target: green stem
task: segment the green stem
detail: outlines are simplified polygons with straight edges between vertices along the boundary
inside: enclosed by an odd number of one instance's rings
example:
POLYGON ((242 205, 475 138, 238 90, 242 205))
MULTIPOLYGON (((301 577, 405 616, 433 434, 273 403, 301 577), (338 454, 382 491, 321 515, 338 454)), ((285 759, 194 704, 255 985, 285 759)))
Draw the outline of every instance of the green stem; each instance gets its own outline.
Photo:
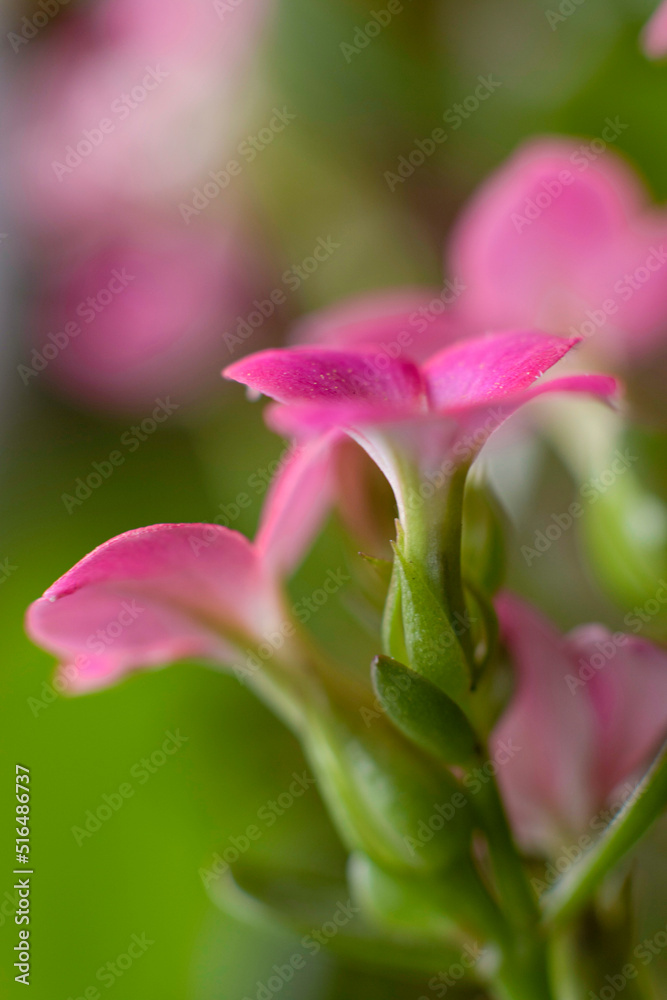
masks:
POLYGON ((638 842, 662 812, 667 802, 667 741, 649 770, 637 786, 631 798, 597 841, 544 898, 543 920, 546 926, 559 926, 570 920, 584 908, 605 877, 638 842))
MULTIPOLYGON (((454 472, 431 496, 423 500, 422 506, 412 507, 407 503, 403 515, 404 547, 405 557, 423 567, 435 594, 443 603, 451 621, 467 622, 467 612, 461 570, 461 549, 464 496, 468 465, 457 467, 454 472)), ((462 647, 472 669, 474 665, 473 644, 469 629, 463 628, 459 637, 462 647)), ((412 485, 411 494, 419 496, 419 481, 411 483, 416 477, 404 469, 404 475, 408 486, 412 485)))
POLYGON ((487 783, 482 783, 477 796, 477 807, 485 825, 489 849, 500 896, 506 912, 513 923, 519 928, 534 928, 539 918, 539 910, 536 899, 529 883, 528 876, 514 841, 500 793, 495 779, 491 778, 487 783))

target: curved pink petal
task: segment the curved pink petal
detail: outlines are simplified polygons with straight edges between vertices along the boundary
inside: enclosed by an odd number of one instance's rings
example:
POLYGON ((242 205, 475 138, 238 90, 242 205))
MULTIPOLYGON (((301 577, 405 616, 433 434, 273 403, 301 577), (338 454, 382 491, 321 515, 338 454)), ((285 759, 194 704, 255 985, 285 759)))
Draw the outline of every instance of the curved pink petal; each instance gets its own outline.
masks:
POLYGON ((294 329, 292 338, 295 343, 327 345, 339 348, 374 345, 390 359, 406 353, 416 360, 422 360, 461 335, 458 327, 447 307, 456 299, 452 291, 411 287, 397 290, 390 289, 357 296, 342 303, 306 316, 294 329))
POLYGON ((532 331, 504 331, 460 342, 439 352, 425 363, 423 370, 428 386, 431 405, 435 410, 449 410, 463 406, 490 403, 525 389, 564 356, 581 338, 565 339, 532 331))
POLYGON ((601 802, 607 800, 620 783, 630 778, 640 766, 646 765, 667 735, 667 650, 636 636, 612 633, 601 625, 587 625, 576 630, 567 637, 578 676, 586 678, 583 686, 574 692, 581 696, 585 693, 593 707, 596 722, 595 737, 597 752, 596 784, 601 802))
POLYGON ((333 502, 332 452, 339 439, 339 432, 333 432, 294 448, 285 464, 274 479, 264 505, 259 529, 255 541, 255 548, 267 565, 279 576, 284 576, 299 563, 325 518, 333 502))
POLYGON ((386 364, 376 364, 377 352, 369 347, 346 351, 329 348, 303 347, 262 351, 244 358, 226 368, 222 374, 282 403, 324 403, 328 406, 353 404, 375 409, 392 408, 419 408, 425 405, 424 384, 417 365, 409 359, 388 359, 386 364))
POLYGON ((660 58, 667 55, 667 1, 663 0, 646 26, 642 39, 644 50, 649 58, 660 58))
MULTIPOLYGON (((471 332, 508 327, 539 328, 558 335, 579 332, 603 337, 605 344, 616 350, 632 351, 646 349, 667 327, 667 285, 660 272, 667 259, 661 245, 667 237, 666 213, 646 210, 646 193, 628 167, 612 151, 595 152, 589 143, 549 139, 533 141, 520 148, 481 188, 464 211, 454 233, 449 252, 450 267, 471 289, 457 305, 457 315, 471 332)), ((614 131, 613 123, 604 129, 614 131)))
POLYGON ((542 851, 546 845, 560 847, 563 838, 583 829, 594 813, 597 802, 590 778, 595 752, 594 716, 589 701, 574 696, 566 679, 572 671, 572 663, 563 638, 553 626, 532 608, 514 596, 504 593, 498 598, 496 606, 504 639, 510 649, 517 673, 516 690, 509 707, 494 730, 491 747, 495 758, 504 744, 516 749, 510 759, 499 768, 498 778, 517 835, 524 848, 542 851))
POLYGON ((239 662, 243 643, 281 624, 283 614, 275 585, 253 546, 242 535, 221 526, 201 524, 166 524, 137 529, 111 539, 85 557, 32 604, 27 614, 27 629, 33 640, 58 656, 66 666, 84 656, 83 665, 71 682, 74 689, 81 690, 109 682, 130 668, 158 666, 184 656, 200 656, 224 663, 239 662))

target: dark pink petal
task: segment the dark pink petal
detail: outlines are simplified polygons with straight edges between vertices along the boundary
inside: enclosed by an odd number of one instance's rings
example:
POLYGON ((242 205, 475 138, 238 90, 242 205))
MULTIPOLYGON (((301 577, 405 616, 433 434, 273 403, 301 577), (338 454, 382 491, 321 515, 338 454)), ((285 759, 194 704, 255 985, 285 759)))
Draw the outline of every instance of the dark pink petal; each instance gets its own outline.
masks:
POLYGON ((406 355, 416 360, 423 360, 442 347, 458 338, 461 334, 445 303, 455 300, 453 293, 448 289, 407 288, 369 293, 347 300, 343 303, 308 315, 295 327, 292 338, 295 343, 327 345, 338 348, 377 345, 379 351, 391 358, 406 355))
POLYGON ((334 431, 294 448, 273 482, 264 505, 259 529, 254 546, 264 562, 279 576, 284 576, 300 562, 325 518, 333 502, 332 452, 340 436, 334 431))
POLYGON ((577 343, 579 338, 565 339, 532 331, 504 331, 461 342, 444 349, 428 360, 423 367, 432 408, 439 411, 489 403, 517 393, 530 385, 557 362, 577 343))
POLYGON ((71 681, 76 690, 105 683, 131 668, 162 665, 185 656, 201 656, 224 663, 239 662, 239 644, 280 625, 283 613, 275 587, 253 546, 238 533, 214 524, 154 525, 130 531, 111 540, 91 552, 34 602, 27 613, 27 630, 34 641, 58 656, 65 665, 74 663, 77 657, 90 658, 71 681))
POLYGON ((360 404, 369 408, 406 407, 420 408, 425 403, 423 382, 418 367, 408 359, 387 360, 380 365, 376 364, 377 352, 370 348, 345 351, 328 348, 299 348, 262 351, 242 359, 226 368, 222 374, 282 403, 324 403, 328 406, 360 404))
POLYGON ((586 679, 584 685, 576 689, 577 696, 588 698, 593 706, 596 722, 597 766, 595 776, 601 802, 607 800, 619 785, 633 776, 636 770, 642 766, 646 767, 662 741, 667 737, 667 650, 636 636, 613 634, 601 625, 589 625, 577 629, 567 637, 575 667, 575 675, 586 679))
POLYGON ((648 23, 644 31, 643 38, 643 42, 644 50, 649 58, 659 58, 667 54, 667 1, 663 0, 648 23))
POLYGON ((499 766, 498 777, 516 834, 525 848, 540 851, 559 847, 584 828, 595 812, 597 799, 591 776, 595 754, 595 717, 587 698, 577 698, 568 685, 567 678, 574 668, 564 639, 550 623, 528 605, 511 595, 503 593, 496 602, 504 639, 510 650, 517 673, 517 687, 511 703, 493 733, 491 748, 495 758, 504 746, 516 749, 508 761, 499 766))

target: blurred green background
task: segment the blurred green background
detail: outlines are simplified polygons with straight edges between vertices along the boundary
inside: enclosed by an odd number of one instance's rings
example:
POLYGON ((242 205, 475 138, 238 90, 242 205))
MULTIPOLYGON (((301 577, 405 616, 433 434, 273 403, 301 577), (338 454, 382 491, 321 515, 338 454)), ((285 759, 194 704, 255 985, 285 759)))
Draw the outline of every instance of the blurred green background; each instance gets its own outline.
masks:
MULTIPOLYGON (((191 663, 133 677, 112 690, 72 700, 52 690, 52 660, 25 640, 21 623, 26 605, 91 548, 129 528, 158 522, 211 520, 246 487, 250 473, 265 469, 285 446, 263 428, 260 408, 248 406, 238 388, 220 384, 219 396, 168 421, 81 505, 68 514, 60 496, 112 451, 134 417, 101 417, 52 390, 41 376, 24 387, 15 370, 23 358, 33 278, 11 239, 0 247, 10 297, 4 318, 0 554, 12 570, 0 585, 3 725, 0 731, 3 815, 0 881, 0 983, 4 996, 19 995, 9 958, 17 938, 11 911, 14 764, 31 769, 33 877, 31 939, 34 950, 32 1000, 75 1000, 97 984, 96 971, 125 952, 134 933, 155 942, 112 985, 114 1000, 219 1000, 256 995, 256 983, 294 951, 294 941, 284 934, 252 930, 217 911, 197 872, 257 820, 257 811, 289 786, 292 773, 306 766, 294 740, 237 680, 191 663), (129 780, 135 793, 79 847, 71 830, 129 780), (142 784, 130 772, 177 729, 188 741, 142 784)), ((667 67, 647 63, 638 48, 638 32, 655 5, 649 0, 586 0, 552 30, 546 16, 559 0, 471 0, 467 3, 414 1, 365 49, 346 62, 340 48, 381 4, 351 0, 280 0, 264 46, 247 129, 260 128, 272 106, 287 104, 298 118, 245 172, 242 191, 277 273, 306 257, 319 236, 330 236, 342 246, 291 298, 262 336, 279 343, 292 318, 351 293, 409 283, 439 284, 446 229, 474 186, 526 136, 553 131, 595 137, 609 116, 629 123, 617 146, 631 157, 659 200, 667 198, 667 67), (443 112, 475 89, 477 77, 493 73, 503 85, 424 166, 392 194, 382 174, 439 124, 443 112)), ((343 855, 314 790, 294 804, 251 848, 252 860, 299 861, 299 867, 340 871, 343 855)), ((426 985, 386 983, 318 956, 280 994, 293 1000, 416 997, 426 985)), ((532 575, 542 603, 566 625, 618 611, 609 608, 561 549, 532 575), (548 605, 556 576, 569 579, 569 604, 548 605)), ((343 589, 313 622, 318 632, 342 649, 353 634, 373 649, 349 611, 349 594, 343 589)), ((339 531, 334 523, 292 584, 295 599, 316 587, 323 567, 346 564, 339 531)), ((667 861, 655 840, 644 851, 644 918, 652 926, 661 914, 659 894, 667 879, 667 861)), ((258 496, 233 526, 252 535, 262 501, 258 496)), ((33 8, 16 4, 5 12, 7 25, 33 8)), ((5 45, 5 73, 10 77, 16 57, 5 45)), ((229 360, 221 334, 219 367, 229 360)), ((557 467, 553 473, 564 491, 568 485, 557 467)))

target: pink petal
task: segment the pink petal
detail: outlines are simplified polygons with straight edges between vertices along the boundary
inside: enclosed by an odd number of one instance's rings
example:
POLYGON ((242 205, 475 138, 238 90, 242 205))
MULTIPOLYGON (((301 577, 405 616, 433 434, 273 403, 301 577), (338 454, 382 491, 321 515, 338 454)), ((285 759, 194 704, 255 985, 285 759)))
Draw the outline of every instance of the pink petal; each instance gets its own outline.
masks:
POLYGON ((33 640, 58 656, 67 665, 80 656, 87 658, 71 685, 78 690, 103 684, 131 668, 162 665, 183 656, 199 656, 225 663, 238 662, 242 655, 235 640, 251 639, 281 624, 282 616, 279 597, 253 546, 242 535, 220 526, 201 524, 180 524, 143 527, 113 538, 86 556, 29 607, 26 626, 33 640))
POLYGON ((456 228, 449 255, 451 268, 471 289, 459 302, 458 314, 471 331, 507 327, 534 327, 565 335, 590 320, 589 311, 596 313, 610 300, 617 311, 602 319, 602 335, 628 331, 635 338, 655 336, 667 321, 667 294, 658 274, 627 301, 625 275, 642 266, 667 234, 667 223, 664 216, 645 212, 646 195, 630 170, 610 150, 592 159, 582 153, 576 140, 536 140, 524 146, 483 185, 464 212, 456 228))
POLYGON ((300 561, 321 525, 333 501, 332 451, 339 439, 339 433, 333 432, 294 448, 285 464, 274 479, 264 505, 259 529, 255 541, 255 547, 266 564, 280 577, 287 575, 300 561))
POLYGON ((504 638, 508 645, 517 671, 517 689, 511 702, 492 735, 492 753, 497 754, 503 744, 519 748, 507 763, 500 765, 498 776, 516 834, 525 848, 541 851, 566 843, 561 838, 580 832, 594 813, 597 801, 590 777, 594 755, 594 716, 589 701, 574 696, 567 684, 567 675, 572 673, 572 662, 564 640, 552 625, 528 605, 506 592, 498 598, 497 607, 504 638))
POLYGON ((615 788, 632 777, 640 766, 647 766, 651 758, 667 735, 667 651, 639 637, 614 635, 601 625, 587 625, 567 636, 578 675, 581 670, 587 682, 575 690, 576 697, 587 697, 593 707, 597 724, 596 729, 597 766, 596 777, 601 801, 608 800, 615 788))
POLYGON ((663 0, 648 23, 644 31, 642 40, 645 53, 651 58, 659 58, 667 54, 667 3, 663 0))
POLYGON ((454 300, 453 293, 445 289, 444 293, 436 289, 406 288, 364 294, 305 317, 293 330, 293 339, 296 343, 328 345, 339 348, 375 345, 390 358, 407 354, 420 361, 460 336, 460 332, 450 313, 446 311, 445 295, 448 303, 454 300))
POLYGON ((427 361, 423 367, 432 406, 436 411, 494 402, 528 387, 540 376, 557 362, 579 341, 576 337, 568 340, 531 331, 503 331, 455 344, 444 349, 427 361))
POLYGON ((222 374, 282 403, 325 403, 328 407, 353 404, 380 410, 388 408, 416 408, 425 403, 423 380, 416 365, 408 359, 387 359, 387 363, 377 364, 378 352, 370 348, 346 351, 324 348, 300 348, 262 351, 242 359, 225 369, 222 374))

